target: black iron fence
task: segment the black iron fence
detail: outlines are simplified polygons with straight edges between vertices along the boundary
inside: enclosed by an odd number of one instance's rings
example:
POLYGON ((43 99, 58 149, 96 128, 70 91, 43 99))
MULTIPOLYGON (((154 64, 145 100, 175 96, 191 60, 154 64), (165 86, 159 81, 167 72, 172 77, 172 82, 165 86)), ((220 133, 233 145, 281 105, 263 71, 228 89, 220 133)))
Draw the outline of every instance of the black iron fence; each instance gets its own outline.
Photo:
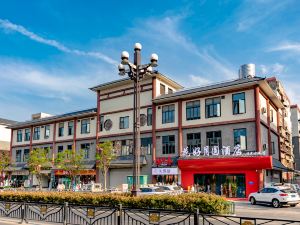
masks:
MULTIPOLYGON (((0 217, 5 217, 19 219, 21 223, 27 223, 31 221, 42 221, 66 225, 70 224, 75 225, 149 225, 153 224, 162 225, 242 225, 300 225, 300 221, 284 220, 261 218, 240 217, 228 215, 223 215, 201 214, 198 210, 194 212, 167 210, 141 209, 125 208, 120 205, 117 207, 105 207, 85 206, 71 205, 67 203, 63 204, 24 203, 18 202, 0 202, 0 217)), ((233 204, 231 209, 234 210, 233 204)))

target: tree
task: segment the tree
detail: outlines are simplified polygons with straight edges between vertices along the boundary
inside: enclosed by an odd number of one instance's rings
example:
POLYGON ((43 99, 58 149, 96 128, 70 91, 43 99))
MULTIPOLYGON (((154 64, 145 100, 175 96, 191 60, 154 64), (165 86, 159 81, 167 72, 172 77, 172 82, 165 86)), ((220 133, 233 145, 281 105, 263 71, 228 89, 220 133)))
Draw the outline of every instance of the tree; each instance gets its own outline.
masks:
POLYGON ((10 158, 8 152, 3 151, 1 152, 0 153, 0 185, 3 182, 4 178, 4 174, 5 168, 6 170, 9 166, 10 164, 10 158))
POLYGON ((73 150, 65 150, 57 154, 57 156, 55 160, 55 163, 56 167, 64 171, 69 178, 71 179, 71 183, 74 184, 76 176, 78 175, 81 169, 83 169, 83 165, 84 153, 81 149, 79 152, 77 152, 73 150))
POLYGON ((112 159, 113 161, 116 157, 116 156, 113 149, 113 143, 110 141, 105 141, 97 146, 99 151, 96 154, 96 161, 97 159, 96 167, 99 168, 104 178, 104 188, 106 191, 107 181, 107 175, 112 159))
POLYGON ((30 173, 36 175, 39 185, 39 189, 42 189, 42 180, 43 174, 40 172, 44 169, 48 169, 52 167, 51 163, 51 159, 48 155, 49 151, 49 147, 48 149, 41 148, 37 148, 30 151, 29 158, 27 163, 29 168, 30 173))

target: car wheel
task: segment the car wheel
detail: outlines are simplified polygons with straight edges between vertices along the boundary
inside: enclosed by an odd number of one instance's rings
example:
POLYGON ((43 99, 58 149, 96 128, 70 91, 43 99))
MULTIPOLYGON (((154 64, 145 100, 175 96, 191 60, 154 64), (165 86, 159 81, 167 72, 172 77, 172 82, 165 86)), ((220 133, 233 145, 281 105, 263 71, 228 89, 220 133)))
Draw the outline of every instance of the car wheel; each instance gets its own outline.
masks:
POLYGON ((273 199, 272 202, 272 206, 275 208, 279 208, 281 205, 278 199, 273 199))
POLYGON ((292 204, 291 207, 296 207, 298 205, 296 204, 292 204))
POLYGON ((254 197, 251 197, 250 200, 251 204, 254 205, 256 204, 256 201, 254 197))

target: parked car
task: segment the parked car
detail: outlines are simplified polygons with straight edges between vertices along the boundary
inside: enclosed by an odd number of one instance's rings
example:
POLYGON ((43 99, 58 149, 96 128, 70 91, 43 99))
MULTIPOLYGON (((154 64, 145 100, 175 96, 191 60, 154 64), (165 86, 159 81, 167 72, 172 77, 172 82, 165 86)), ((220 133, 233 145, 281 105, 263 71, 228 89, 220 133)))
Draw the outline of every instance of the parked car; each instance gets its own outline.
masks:
POLYGON ((140 195, 150 195, 165 194, 170 194, 161 187, 159 187, 155 186, 157 187, 144 187, 140 188, 140 195))
POLYGON ((178 186, 174 185, 165 185, 163 186, 158 186, 161 188, 165 191, 171 194, 174 194, 175 195, 184 193, 182 188, 178 186))
POLYGON ((251 193, 249 196, 249 201, 250 201, 252 205, 254 205, 258 203, 270 204, 275 208, 281 207, 283 205, 289 205, 293 207, 295 207, 299 202, 300 204, 300 198, 298 193, 292 189, 285 186, 275 186, 271 187, 268 187, 261 190, 257 192, 251 193))

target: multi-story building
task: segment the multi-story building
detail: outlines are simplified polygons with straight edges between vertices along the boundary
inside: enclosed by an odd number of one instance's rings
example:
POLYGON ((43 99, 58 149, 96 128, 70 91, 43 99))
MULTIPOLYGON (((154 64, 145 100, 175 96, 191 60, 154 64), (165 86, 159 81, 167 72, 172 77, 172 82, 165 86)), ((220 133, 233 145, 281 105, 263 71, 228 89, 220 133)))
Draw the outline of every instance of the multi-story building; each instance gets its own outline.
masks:
POLYGON ((292 128, 292 136, 293 150, 295 165, 295 170, 300 171, 300 110, 298 106, 299 105, 291 105, 291 110, 292 128))
POLYGON ((280 81, 276 77, 272 77, 267 79, 270 86, 276 95, 280 100, 282 102, 283 106, 279 111, 278 123, 279 127, 280 143, 280 160, 285 167, 282 174, 282 180, 285 182, 290 182, 293 178, 294 163, 294 159, 292 137, 292 132, 291 109, 291 102, 286 93, 280 81))
MULTIPOLYGON (((186 89, 171 79, 157 72, 143 79, 141 85, 141 154, 140 158, 141 166, 140 184, 153 183, 180 183, 185 189, 195 185, 198 190, 208 191, 231 197, 246 197, 250 193, 271 182, 281 182, 285 172, 289 174, 289 162, 281 163, 283 158, 281 126, 290 128, 291 123, 285 117, 290 115, 285 108, 285 103, 273 89, 272 80, 253 76, 245 70, 240 75, 238 79, 200 87, 186 89)), ((80 112, 37 119, 22 123, 13 126, 12 151, 12 160, 20 167, 20 171, 24 170, 26 157, 32 147, 50 147, 54 158, 57 152, 75 145, 76 150, 85 149, 84 142, 89 141, 90 168, 95 167, 95 145, 107 140, 113 141, 117 157, 111 164, 108 176, 108 186, 116 187, 124 183, 131 184, 132 180, 133 161, 132 148, 133 112, 133 83, 129 78, 115 81, 101 84, 91 88, 97 95, 97 108, 80 112), (73 121, 74 134, 65 136, 59 134, 73 121), (90 122, 90 131, 87 135, 81 131, 87 118, 90 122), (49 132, 49 140, 40 140, 40 136, 49 132), (31 137, 39 135, 39 141, 31 137)), ((57 171, 53 168, 54 174, 58 175, 64 171, 57 171)), ((100 174, 95 177, 97 181, 101 180, 100 174)))
MULTIPOLYGON (((53 162, 58 152, 59 153, 66 149, 79 151, 80 150, 84 150, 84 170, 80 171, 82 181, 95 180, 96 174, 95 166, 96 142, 96 108, 92 109, 85 110, 54 116, 43 113, 39 113, 32 115, 32 120, 24 122, 20 122, 10 126, 12 130, 11 145, 11 162, 14 168, 11 172, 11 179, 19 184, 23 183, 26 180, 30 180, 32 185, 34 178, 29 176, 28 166, 26 164, 31 150, 35 148, 43 148, 48 150, 53 162)), ((47 188, 50 182, 49 177, 51 177, 53 186, 59 181, 69 184, 69 180, 65 177, 65 173, 57 168, 53 167, 52 170, 46 170, 41 172, 46 174, 43 179, 43 186, 47 188)))
POLYGON ((11 130, 7 127, 17 122, 14 121, 1 118, 0 119, 0 153, 2 150, 2 152, 4 151, 8 153, 9 153, 10 147, 11 134, 11 130))

